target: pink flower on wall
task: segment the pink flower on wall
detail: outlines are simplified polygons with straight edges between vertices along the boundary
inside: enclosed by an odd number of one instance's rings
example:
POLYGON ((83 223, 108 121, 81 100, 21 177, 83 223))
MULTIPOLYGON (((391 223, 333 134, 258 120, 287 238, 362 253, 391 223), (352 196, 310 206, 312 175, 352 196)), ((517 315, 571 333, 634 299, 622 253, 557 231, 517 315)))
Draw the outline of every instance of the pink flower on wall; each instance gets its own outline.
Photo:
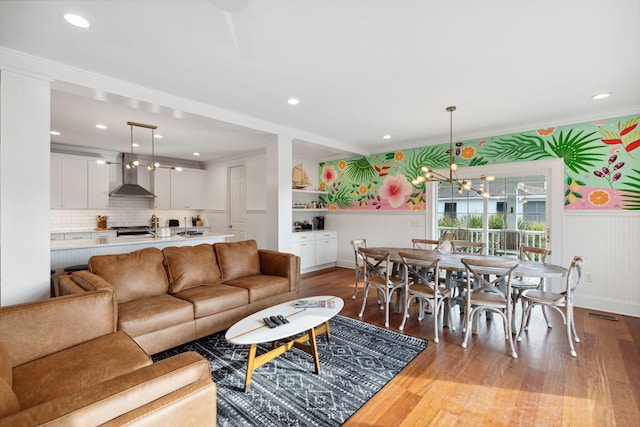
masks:
POLYGON ((323 167, 322 175, 322 179, 326 184, 326 186, 331 186, 333 182, 333 180, 337 178, 337 173, 333 165, 328 165, 323 167))
POLYGON ((387 176, 384 180, 379 190, 379 194, 381 198, 388 200, 389 204, 392 208, 397 208, 403 205, 403 204, 412 191, 412 186, 403 174, 400 174, 396 176, 387 176))

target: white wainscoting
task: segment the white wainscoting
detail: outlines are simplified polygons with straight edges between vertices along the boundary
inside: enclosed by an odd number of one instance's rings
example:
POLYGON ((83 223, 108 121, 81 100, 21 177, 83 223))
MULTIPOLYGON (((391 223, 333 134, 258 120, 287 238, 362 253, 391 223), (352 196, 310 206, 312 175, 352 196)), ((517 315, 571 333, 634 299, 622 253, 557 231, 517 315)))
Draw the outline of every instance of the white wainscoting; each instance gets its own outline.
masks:
POLYGON ((338 258, 337 265, 342 267, 353 268, 354 264, 354 253, 350 241, 354 239, 367 238, 367 246, 382 246, 411 247, 411 238, 425 238, 425 211, 404 211, 400 212, 386 211, 384 212, 327 212, 325 219, 325 229, 339 230, 338 247, 338 258))
POLYGON ((565 234, 563 261, 567 266, 574 255, 582 255, 587 258, 581 283, 576 293, 576 306, 598 310, 640 317, 640 214, 627 212, 565 212, 564 230, 565 234))

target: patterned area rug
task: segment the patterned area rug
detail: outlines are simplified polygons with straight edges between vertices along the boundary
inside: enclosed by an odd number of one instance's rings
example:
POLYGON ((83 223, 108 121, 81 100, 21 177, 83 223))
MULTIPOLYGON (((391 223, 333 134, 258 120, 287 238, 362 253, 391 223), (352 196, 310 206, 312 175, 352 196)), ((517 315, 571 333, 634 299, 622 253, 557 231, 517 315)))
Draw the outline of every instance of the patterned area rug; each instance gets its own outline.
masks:
MULTIPOLYGON (((331 340, 327 342, 326 335, 319 336, 317 340, 321 364, 320 375, 315 374, 312 356, 295 348, 254 371, 249 392, 243 392, 246 369, 246 359, 248 347, 229 344, 224 337, 224 331, 152 356, 155 361, 186 351, 196 351, 211 362, 212 377, 217 387, 217 426, 340 426, 424 349, 427 345, 427 340, 405 335, 339 315, 330 320, 331 340)), ((258 346, 258 354, 267 350, 267 346, 258 346)))

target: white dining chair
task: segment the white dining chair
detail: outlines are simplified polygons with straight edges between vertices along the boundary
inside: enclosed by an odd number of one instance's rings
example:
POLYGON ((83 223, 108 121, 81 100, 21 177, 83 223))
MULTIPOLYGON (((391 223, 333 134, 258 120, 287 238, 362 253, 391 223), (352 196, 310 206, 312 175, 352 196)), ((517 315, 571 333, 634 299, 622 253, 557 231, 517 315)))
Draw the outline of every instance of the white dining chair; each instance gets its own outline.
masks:
POLYGON ((359 248, 367 246, 365 237, 361 239, 354 239, 350 241, 350 245, 351 244, 354 251, 355 261, 355 288, 351 299, 356 299, 357 295, 358 287, 360 279, 364 274, 364 261, 362 255, 359 251, 359 248))
POLYGON ((512 358, 518 358, 513 341, 511 325, 513 313, 511 299, 512 292, 511 285, 512 273, 519 263, 515 260, 495 260, 464 258, 461 261, 466 270, 465 311, 465 334, 461 346, 465 349, 473 326, 472 322, 478 318, 478 314, 482 311, 486 311, 498 313, 502 317, 504 325, 505 337, 509 342, 512 358), (492 281, 489 277, 493 277, 492 281))
POLYGON ((526 311, 517 337, 517 341, 521 341, 525 326, 528 322, 531 310, 534 306, 539 305, 545 307, 549 307, 560 313, 566 328, 567 337, 569 342, 571 356, 577 357, 573 342, 581 342, 576 331, 573 311, 574 301, 574 292, 580 281, 582 273, 582 268, 587 259, 581 256, 575 256, 570 265, 566 280, 564 292, 549 292, 537 289, 533 290, 525 290, 522 294, 521 298, 525 299, 527 303, 526 311))
MULTIPOLYGON (((404 278, 393 274, 394 269, 391 264, 389 251, 366 248, 362 247, 358 250, 362 255, 365 263, 364 286, 364 294, 362 307, 358 317, 362 318, 366 307, 368 294, 371 287, 378 291, 378 296, 382 298, 383 308, 385 311, 385 327, 389 328, 389 317, 390 303, 394 293, 401 291, 404 285, 404 278)), ((396 271, 404 271, 404 269, 396 269, 396 271)))
POLYGON ((419 304, 418 321, 423 320, 425 311, 424 303, 429 304, 434 321, 434 342, 439 343, 438 332, 438 324, 439 314, 446 301, 449 318, 449 323, 451 330, 455 330, 451 313, 450 298, 451 289, 447 287, 439 280, 440 276, 440 269, 439 267, 440 259, 436 253, 430 252, 413 252, 409 253, 400 251, 399 255, 404 265, 406 272, 405 276, 404 291, 405 296, 404 305, 404 314, 402 323, 398 329, 404 330, 407 318, 409 318, 409 310, 411 302, 417 298, 419 304))

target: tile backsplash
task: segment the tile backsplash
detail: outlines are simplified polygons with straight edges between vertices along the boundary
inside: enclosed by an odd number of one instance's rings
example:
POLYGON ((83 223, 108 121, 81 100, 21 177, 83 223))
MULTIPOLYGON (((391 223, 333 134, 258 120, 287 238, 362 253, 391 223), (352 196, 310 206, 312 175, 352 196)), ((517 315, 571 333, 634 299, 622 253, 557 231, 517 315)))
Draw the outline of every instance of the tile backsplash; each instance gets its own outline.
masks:
POLYGON ((188 210, 161 210, 151 208, 153 200, 144 198, 124 198, 110 197, 109 202, 109 208, 96 210, 88 209, 51 209, 50 214, 50 226, 51 232, 73 230, 88 230, 97 228, 97 215, 108 215, 108 227, 121 226, 131 226, 150 225, 153 213, 160 218, 160 226, 166 226, 169 219, 176 219, 180 220, 180 226, 184 226, 184 218, 186 217, 188 226, 190 226, 191 217, 199 215, 204 222, 205 227, 210 225, 206 223, 206 217, 202 211, 188 210))

